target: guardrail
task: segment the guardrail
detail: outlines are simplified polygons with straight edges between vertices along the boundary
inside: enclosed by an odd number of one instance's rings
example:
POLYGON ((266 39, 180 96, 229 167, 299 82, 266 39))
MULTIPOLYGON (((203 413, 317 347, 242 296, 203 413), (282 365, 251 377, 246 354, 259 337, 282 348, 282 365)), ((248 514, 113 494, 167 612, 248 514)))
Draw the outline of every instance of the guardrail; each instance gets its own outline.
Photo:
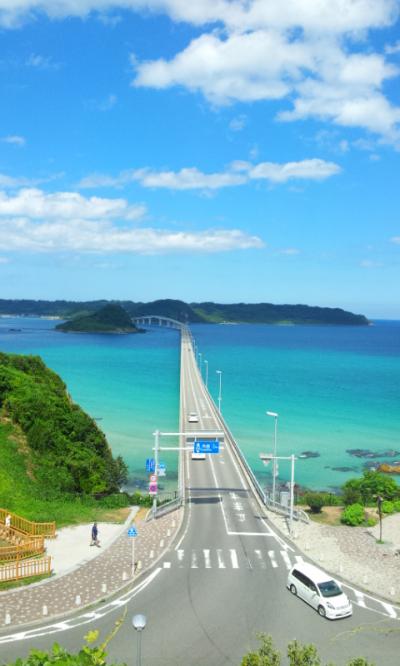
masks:
MULTIPOLYGON (((229 438, 237 457, 244 468, 253 486, 254 491, 256 492, 263 504, 272 510, 289 517, 290 513, 290 508, 277 502, 272 502, 262 488, 253 471, 249 465, 241 449, 233 436, 222 415, 218 413, 218 417, 229 438)), ((308 524, 309 522, 309 516, 302 510, 294 508, 293 515, 294 520, 300 520, 308 524)), ((210 393, 206 390, 216 410, 218 410, 210 393)))
POLYGON ((0 582, 5 582, 42 575, 51 574, 51 556, 44 556, 46 557, 29 560, 15 561, 15 562, 0 566, 0 582))
POLYGON ((54 538, 56 535, 56 527, 55 522, 49 522, 43 523, 30 521, 22 517, 8 511, 8 510, 0 508, 0 523, 5 524, 5 519, 8 514, 11 518, 11 527, 15 530, 23 534, 33 536, 42 536, 48 538, 54 538))

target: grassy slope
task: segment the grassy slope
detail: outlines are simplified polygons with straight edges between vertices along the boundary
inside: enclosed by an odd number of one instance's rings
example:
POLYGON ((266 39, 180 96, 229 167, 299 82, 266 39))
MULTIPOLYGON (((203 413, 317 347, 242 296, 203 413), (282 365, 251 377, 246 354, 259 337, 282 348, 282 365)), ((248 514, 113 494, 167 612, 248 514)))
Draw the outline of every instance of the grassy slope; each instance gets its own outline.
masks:
POLYGON ((55 520, 58 527, 65 525, 89 522, 93 520, 110 520, 119 521, 124 519, 130 509, 111 510, 104 507, 94 500, 67 497, 48 500, 41 499, 40 489, 29 471, 30 464, 29 450, 25 438, 20 429, 3 419, 0 423, 0 452, 1 456, 0 475, 0 506, 31 520, 47 522, 55 520))

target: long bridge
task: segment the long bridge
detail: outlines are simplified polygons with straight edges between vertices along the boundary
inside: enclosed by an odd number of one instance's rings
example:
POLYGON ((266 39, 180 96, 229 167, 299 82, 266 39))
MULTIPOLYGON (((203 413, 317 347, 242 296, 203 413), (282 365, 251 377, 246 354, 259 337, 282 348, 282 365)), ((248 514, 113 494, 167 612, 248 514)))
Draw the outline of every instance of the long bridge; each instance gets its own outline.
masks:
MULTIPOLYGON (((240 663, 244 653, 254 646, 257 632, 270 633, 283 653, 288 641, 295 638, 304 643, 316 643, 324 662, 333 660, 341 665, 362 652, 377 663, 392 666, 398 665, 398 622, 395 609, 389 616, 388 605, 383 602, 372 607, 372 597, 360 602, 362 594, 350 587, 345 588, 357 608, 352 617, 339 624, 325 620, 286 589, 288 569, 304 557, 295 546, 271 526, 260 489, 201 377, 194 353, 194 344, 189 327, 165 316, 137 317, 139 325, 158 325, 179 328, 181 337, 179 444, 180 448, 179 478, 184 508, 182 525, 175 542, 154 565, 148 578, 137 577, 137 589, 126 601, 115 599, 116 615, 96 616, 96 608, 89 610, 94 619, 93 628, 100 630, 102 639, 113 634, 124 604, 128 612, 127 621, 120 624, 117 640, 111 640, 107 647, 110 663, 132 662, 136 637, 131 625, 132 616, 141 612, 148 618, 143 638, 143 664, 154 666, 233 666, 240 663), (215 432, 221 433, 220 453, 208 455, 205 460, 192 460, 191 444, 196 437, 206 437, 215 432), (198 421, 188 420, 191 412, 197 415, 198 421)), ((77 647, 82 644, 88 626, 78 626, 69 631, 68 643, 77 647)), ((49 640, 36 638, 29 647, 48 648, 49 640)), ((168 435, 161 430, 162 424, 154 424, 160 427, 159 441, 167 445, 168 435)), ((64 637, 55 633, 49 639, 63 643, 64 637)))

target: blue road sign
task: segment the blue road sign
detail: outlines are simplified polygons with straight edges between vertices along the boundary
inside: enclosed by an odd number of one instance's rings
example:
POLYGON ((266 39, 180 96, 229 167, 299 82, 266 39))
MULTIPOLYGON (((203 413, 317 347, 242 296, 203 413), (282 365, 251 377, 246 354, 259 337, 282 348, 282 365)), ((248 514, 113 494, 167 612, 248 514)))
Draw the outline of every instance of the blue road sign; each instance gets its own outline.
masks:
POLYGON ((166 467, 166 464, 164 462, 160 461, 158 466, 160 470, 164 469, 165 471, 166 467))
POLYGON ((215 439, 216 440, 195 440, 194 444, 193 453, 207 453, 214 454, 219 453, 219 440, 215 439))
POLYGON ((139 534, 138 533, 135 527, 130 527, 128 530, 127 535, 128 533, 128 537, 135 537, 139 534))
POLYGON ((146 461, 146 471, 152 473, 154 473, 155 469, 155 462, 154 458, 147 458, 146 461))

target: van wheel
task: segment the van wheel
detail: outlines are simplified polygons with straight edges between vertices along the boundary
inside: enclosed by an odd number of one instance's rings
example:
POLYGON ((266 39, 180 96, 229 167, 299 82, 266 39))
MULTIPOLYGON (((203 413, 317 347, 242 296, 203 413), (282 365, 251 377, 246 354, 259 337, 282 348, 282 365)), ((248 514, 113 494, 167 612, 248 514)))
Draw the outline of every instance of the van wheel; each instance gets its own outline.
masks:
POLYGON ((318 605, 318 612, 321 617, 325 617, 326 615, 326 611, 324 607, 320 605, 319 607, 318 605))
POLYGON ((297 590, 295 586, 296 585, 291 584, 290 587, 290 591, 293 595, 297 595, 297 590))

